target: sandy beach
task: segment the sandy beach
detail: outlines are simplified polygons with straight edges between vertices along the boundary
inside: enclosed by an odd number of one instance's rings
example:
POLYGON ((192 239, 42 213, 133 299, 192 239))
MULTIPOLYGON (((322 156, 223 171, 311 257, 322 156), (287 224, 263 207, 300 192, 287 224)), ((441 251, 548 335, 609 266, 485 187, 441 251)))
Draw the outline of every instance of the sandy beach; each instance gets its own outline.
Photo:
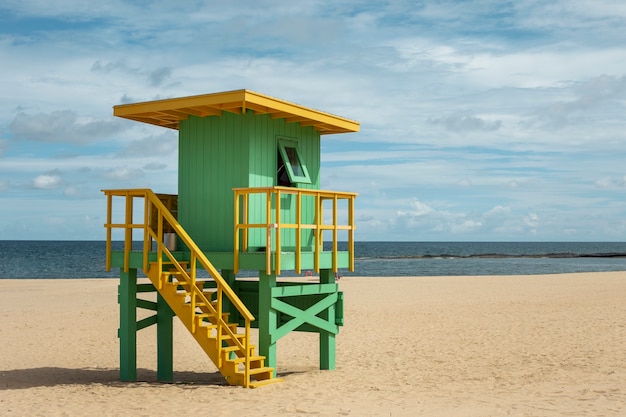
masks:
POLYGON ((175 384, 156 383, 156 336, 154 327, 143 330, 138 334, 138 382, 119 382, 117 279, 53 280, 0 280, 0 416, 132 416, 213 415, 274 416, 279 415, 360 416, 626 416, 626 272, 530 276, 359 278, 342 278, 340 286, 345 293, 345 325, 337 338, 337 371, 319 371, 317 335, 297 333, 278 341, 278 372, 285 382, 254 390, 226 386, 217 371, 179 322, 175 321, 175 384))

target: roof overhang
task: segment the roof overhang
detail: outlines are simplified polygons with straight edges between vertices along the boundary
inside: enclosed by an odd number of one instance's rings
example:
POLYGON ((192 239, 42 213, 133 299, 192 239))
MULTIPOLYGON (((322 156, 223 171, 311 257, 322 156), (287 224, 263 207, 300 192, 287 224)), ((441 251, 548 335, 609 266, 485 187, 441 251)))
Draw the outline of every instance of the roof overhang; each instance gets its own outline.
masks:
POLYGON ((306 107, 244 89, 233 91, 153 101, 128 104, 114 106, 114 115, 119 117, 178 130, 180 121, 187 119, 192 115, 200 117, 215 116, 220 116, 223 111, 242 114, 251 109, 257 114, 269 114, 272 119, 284 119, 289 123, 299 123, 303 126, 311 126, 322 134, 330 134, 354 132, 359 131, 360 126, 359 122, 306 107))

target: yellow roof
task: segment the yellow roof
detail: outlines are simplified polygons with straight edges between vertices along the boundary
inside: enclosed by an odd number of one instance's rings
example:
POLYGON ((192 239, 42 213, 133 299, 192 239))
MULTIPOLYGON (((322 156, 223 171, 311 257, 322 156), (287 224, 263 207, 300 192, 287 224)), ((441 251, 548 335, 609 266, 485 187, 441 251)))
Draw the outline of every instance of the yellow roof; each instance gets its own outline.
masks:
POLYGON ((360 124, 355 121, 320 111, 244 89, 233 91, 193 96, 114 106, 114 115, 120 117, 174 129, 179 129, 179 121, 187 119, 191 115, 202 117, 220 115, 225 111, 236 113, 243 113, 248 109, 252 110, 257 114, 269 114, 273 118, 284 118, 288 123, 297 122, 304 126, 312 126, 322 134, 346 133, 359 131, 360 124))

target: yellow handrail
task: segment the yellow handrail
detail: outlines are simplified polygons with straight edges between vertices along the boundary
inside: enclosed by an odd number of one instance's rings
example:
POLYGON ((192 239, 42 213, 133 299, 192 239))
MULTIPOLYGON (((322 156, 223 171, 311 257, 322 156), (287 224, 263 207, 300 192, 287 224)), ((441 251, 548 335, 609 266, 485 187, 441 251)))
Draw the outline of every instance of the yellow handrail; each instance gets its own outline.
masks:
POLYGON ((354 234, 355 230, 354 203, 357 193, 305 189, 277 186, 272 187, 242 188, 233 189, 235 197, 234 204, 235 223, 234 232, 234 269, 237 274, 239 266, 239 254, 248 250, 248 233, 250 229, 266 229, 266 271, 269 275, 272 271, 272 249, 274 253, 274 272, 279 276, 281 268, 281 229, 295 229, 295 265, 296 273, 301 273, 301 231, 306 229, 313 230, 314 236, 314 270, 319 272, 320 266, 319 257, 322 250, 323 240, 322 234, 326 230, 332 231, 332 268, 335 273, 338 268, 337 256, 338 248, 338 231, 343 230, 348 232, 348 242, 349 270, 354 272, 354 234), (249 196, 254 194, 265 195, 265 223, 249 223, 249 196), (281 218, 281 198, 282 194, 291 194, 296 196, 296 204, 295 223, 282 223, 281 218), (314 220, 310 223, 302 223, 302 196, 310 196, 315 198, 314 209, 314 220), (323 224, 323 203, 327 200, 332 200, 332 224, 323 224), (339 200, 347 200, 347 224, 339 225, 338 204, 339 200), (272 232, 275 228, 275 237, 272 243, 272 232), (274 201, 274 208, 272 211, 272 201, 274 201))
MULTIPOLYGON (((180 274, 181 279, 186 281, 190 289, 192 307, 191 311, 195 313, 195 305, 199 302, 206 306, 216 317, 217 332, 218 368, 222 364, 222 332, 230 338, 240 351, 244 359, 245 372, 244 376, 245 386, 248 387, 250 382, 250 325, 255 318, 228 284, 155 193, 148 189, 134 189, 130 190, 103 190, 107 198, 107 219, 106 268, 108 272, 111 267, 111 232, 114 227, 124 229, 124 271, 128 271, 132 246, 132 230, 142 228, 144 232, 143 269, 148 272, 148 253, 152 247, 152 240, 157 241, 156 260, 156 265, 159 278, 159 290, 167 278, 163 271, 163 259, 166 258, 168 263, 174 266, 180 274), (177 260, 164 243, 164 230, 165 226, 177 235, 190 251, 190 258, 189 273, 177 260), (238 311, 245 322, 245 335, 243 339, 238 338, 230 327, 223 319, 223 305, 222 298, 224 294, 238 311), (208 272, 215 282, 217 289, 217 302, 215 307, 196 284, 197 261, 208 272), (125 197, 125 223, 112 224, 112 200, 114 196, 125 197), (144 221, 140 224, 133 223, 133 198, 143 198, 145 203, 144 210, 144 221), (154 220, 149 214, 153 216, 155 211, 157 216, 156 231, 149 220, 154 220)), ((191 326, 194 333, 196 322, 192 320, 191 326)))

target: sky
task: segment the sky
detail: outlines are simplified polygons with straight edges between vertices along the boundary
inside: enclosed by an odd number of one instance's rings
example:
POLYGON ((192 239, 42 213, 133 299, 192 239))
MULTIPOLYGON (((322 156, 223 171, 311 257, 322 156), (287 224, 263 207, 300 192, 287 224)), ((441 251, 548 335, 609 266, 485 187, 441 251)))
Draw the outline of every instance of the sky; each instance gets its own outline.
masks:
POLYGON ((177 193, 177 132, 113 117, 113 105, 233 90, 244 88, 359 121, 362 129, 357 133, 322 136, 321 189, 358 192, 356 203, 357 241, 626 241, 626 3, 621 0, 409 1, 336 0, 330 1, 150 1, 4 0, 0 5, 0 240, 104 240, 106 201, 101 189, 148 188, 165 193, 177 193))

